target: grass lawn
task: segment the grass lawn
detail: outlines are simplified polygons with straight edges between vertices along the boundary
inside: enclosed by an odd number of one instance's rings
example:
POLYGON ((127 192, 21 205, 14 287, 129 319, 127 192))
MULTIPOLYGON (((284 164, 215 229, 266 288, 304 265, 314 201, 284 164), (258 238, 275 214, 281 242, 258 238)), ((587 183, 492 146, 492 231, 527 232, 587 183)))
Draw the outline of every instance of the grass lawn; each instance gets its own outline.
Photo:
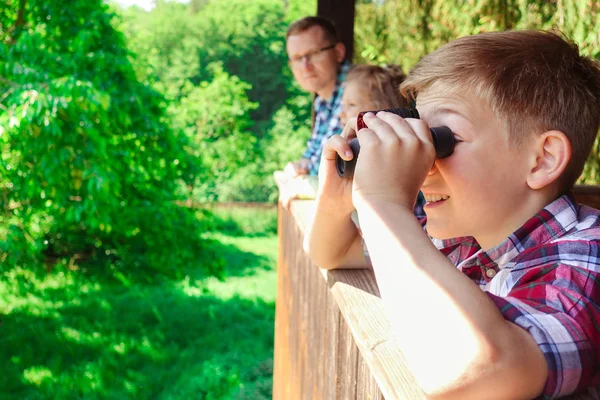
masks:
POLYGON ((220 243, 217 251, 227 260, 227 278, 223 281, 212 278, 176 281, 160 280, 151 284, 128 281, 101 274, 57 268, 50 274, 16 270, 0 274, 0 399, 271 399, 273 350, 277 239, 276 234, 276 210, 237 209, 219 212, 214 231, 206 234, 220 243))

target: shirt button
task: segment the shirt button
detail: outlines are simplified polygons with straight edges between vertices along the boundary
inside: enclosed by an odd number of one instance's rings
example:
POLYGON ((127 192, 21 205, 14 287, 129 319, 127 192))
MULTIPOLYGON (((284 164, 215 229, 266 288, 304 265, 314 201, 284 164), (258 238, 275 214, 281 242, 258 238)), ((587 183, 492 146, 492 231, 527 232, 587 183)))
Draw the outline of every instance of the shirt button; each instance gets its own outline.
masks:
POLYGON ((492 278, 496 275, 496 271, 493 269, 490 269, 486 270, 486 275, 488 278, 492 278))

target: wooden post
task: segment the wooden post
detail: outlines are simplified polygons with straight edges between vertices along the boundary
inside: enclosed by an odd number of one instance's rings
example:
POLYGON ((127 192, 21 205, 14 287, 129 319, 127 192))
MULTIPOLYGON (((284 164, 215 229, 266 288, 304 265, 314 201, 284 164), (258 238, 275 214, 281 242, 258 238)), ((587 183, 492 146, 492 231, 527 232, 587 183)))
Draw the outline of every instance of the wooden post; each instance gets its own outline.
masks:
MULTIPOLYGON (((273 399, 282 400, 383 400, 383 395, 365 359, 360 353, 352 332, 352 327, 348 325, 329 285, 339 284, 335 289, 345 291, 341 283, 334 278, 330 278, 314 265, 303 251, 302 244, 304 223, 314 208, 312 201, 295 201, 294 208, 298 219, 279 205, 279 244, 274 363, 273 399)), ((364 308, 357 308, 357 312, 365 312, 364 308)))
POLYGON ((334 21, 336 27, 342 41, 346 47, 346 58, 351 61, 353 60, 354 40, 354 28, 355 6, 355 0, 318 0, 317 11, 318 16, 326 17, 334 21))

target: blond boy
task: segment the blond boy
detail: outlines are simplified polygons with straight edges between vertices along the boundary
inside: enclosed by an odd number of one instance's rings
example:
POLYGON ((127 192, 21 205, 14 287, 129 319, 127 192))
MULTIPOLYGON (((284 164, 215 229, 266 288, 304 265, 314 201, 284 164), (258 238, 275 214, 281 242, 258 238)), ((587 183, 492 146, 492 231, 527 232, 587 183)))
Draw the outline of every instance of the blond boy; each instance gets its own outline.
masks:
POLYGON ((600 346, 600 211, 576 204, 568 193, 581 172, 600 125, 600 70, 594 61, 580 56, 576 47, 552 32, 518 31, 473 35, 450 42, 418 63, 401 87, 402 93, 414 99, 422 119, 403 119, 387 112, 364 116, 368 128, 355 133, 351 127, 328 141, 323 150, 316 215, 307 237, 307 249, 316 263, 325 268, 347 268, 368 266, 360 237, 349 216, 356 207, 370 259, 398 343, 417 382, 431 399, 515 399, 552 398, 584 390, 598 397, 600 346), (458 142, 452 156, 436 161, 429 126, 447 126, 454 131, 458 142), (353 181, 338 178, 335 168, 335 155, 351 159, 346 139, 356 133, 362 146, 353 181), (425 195, 426 231, 416 219, 411 209, 419 190, 425 195))

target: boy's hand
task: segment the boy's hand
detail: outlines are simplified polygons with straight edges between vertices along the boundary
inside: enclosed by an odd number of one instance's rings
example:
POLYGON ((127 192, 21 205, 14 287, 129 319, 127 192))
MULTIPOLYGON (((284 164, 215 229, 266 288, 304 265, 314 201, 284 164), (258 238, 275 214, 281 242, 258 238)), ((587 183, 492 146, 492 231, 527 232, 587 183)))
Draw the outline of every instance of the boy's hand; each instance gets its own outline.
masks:
POLYGON ((352 204, 352 179, 343 179, 338 175, 336 167, 336 155, 347 161, 351 160, 354 157, 350 148, 348 141, 356 136, 356 118, 351 118, 346 125, 341 135, 334 135, 326 141, 323 147, 321 161, 319 171, 319 183, 318 196, 321 201, 326 201, 333 205, 342 213, 346 213, 350 214, 354 208, 352 204))
POLYGON ((387 202, 404 206, 412 210, 414 206, 419 191, 427 175, 434 163, 436 154, 427 122, 417 119, 405 119, 390 112, 380 112, 375 115, 369 112, 362 117, 369 129, 363 129, 358 132, 358 137, 361 147, 360 155, 358 159, 354 174, 353 199, 355 206, 366 201, 387 202))
POLYGON ((302 175, 308 174, 308 168, 310 161, 309 159, 302 159, 297 162, 291 162, 287 164, 284 170, 289 176, 293 178, 302 175))

